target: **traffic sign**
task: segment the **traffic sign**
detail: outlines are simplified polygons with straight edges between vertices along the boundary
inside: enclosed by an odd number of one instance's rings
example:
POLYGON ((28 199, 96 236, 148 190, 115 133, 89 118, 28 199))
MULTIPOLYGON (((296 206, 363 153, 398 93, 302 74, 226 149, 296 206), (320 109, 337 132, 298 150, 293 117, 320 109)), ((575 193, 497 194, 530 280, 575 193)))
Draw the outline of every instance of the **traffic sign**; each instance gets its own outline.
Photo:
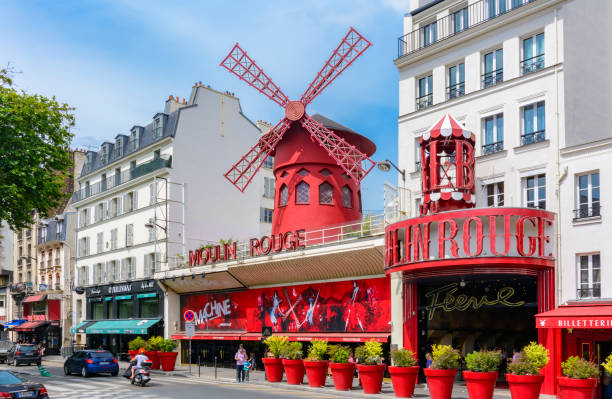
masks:
POLYGON ((192 310, 186 310, 184 314, 184 320, 187 322, 194 322, 196 316, 194 311, 192 310))
POLYGON ((195 324, 190 322, 187 322, 185 325, 185 336, 188 337, 193 337, 195 334, 195 324))

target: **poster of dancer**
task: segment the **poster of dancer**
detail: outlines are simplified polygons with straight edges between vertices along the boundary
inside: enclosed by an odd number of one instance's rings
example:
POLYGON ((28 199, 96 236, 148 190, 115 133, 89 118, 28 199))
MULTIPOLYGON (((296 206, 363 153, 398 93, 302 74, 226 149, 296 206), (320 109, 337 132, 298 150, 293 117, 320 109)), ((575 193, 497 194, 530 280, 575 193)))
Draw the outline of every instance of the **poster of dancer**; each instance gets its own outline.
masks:
POLYGON ((185 295, 181 299, 182 314, 187 310, 193 310, 196 315, 196 329, 202 331, 237 331, 260 332, 263 326, 269 326, 276 332, 390 332, 390 289, 389 280, 385 278, 377 278, 318 284, 287 286, 226 293, 185 295))

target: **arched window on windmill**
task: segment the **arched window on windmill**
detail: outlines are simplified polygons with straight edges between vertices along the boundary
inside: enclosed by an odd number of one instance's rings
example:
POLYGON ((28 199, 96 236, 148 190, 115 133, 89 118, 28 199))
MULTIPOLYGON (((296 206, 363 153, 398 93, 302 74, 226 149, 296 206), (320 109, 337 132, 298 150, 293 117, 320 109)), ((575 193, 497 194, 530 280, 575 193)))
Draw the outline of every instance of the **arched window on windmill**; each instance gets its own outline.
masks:
POLYGON ((305 181, 301 181, 296 187, 296 204, 309 204, 309 185, 305 181))
POLYGON ((347 208, 352 208, 353 206, 352 190, 347 186, 343 186, 342 189, 342 202, 344 207, 347 208))
POLYGON ((324 182, 319 187, 319 202, 320 204, 324 204, 333 205, 333 190, 331 184, 324 182))
POLYGON ((284 184, 283 184, 280 189, 279 192, 279 206, 286 206, 288 202, 288 186, 284 184))

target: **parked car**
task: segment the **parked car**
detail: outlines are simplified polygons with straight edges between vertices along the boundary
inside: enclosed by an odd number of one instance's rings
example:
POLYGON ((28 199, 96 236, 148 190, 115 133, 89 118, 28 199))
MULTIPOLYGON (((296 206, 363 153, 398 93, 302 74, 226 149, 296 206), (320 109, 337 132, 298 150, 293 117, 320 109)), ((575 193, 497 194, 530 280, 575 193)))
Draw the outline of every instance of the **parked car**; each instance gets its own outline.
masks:
POLYGON ((9 371, 0 371, 0 397, 39 399, 48 399, 47 391, 43 384, 28 381, 22 377, 15 374, 9 371))
POLYGON ((67 358, 64 364, 64 375, 79 374, 84 377, 88 377, 93 374, 98 373, 109 373, 113 376, 117 376, 119 371, 119 365, 116 357, 110 352, 106 350, 84 350, 73 353, 73 355, 67 358))
POLYGON ((31 344, 16 344, 8 351, 7 358, 7 363, 17 366, 20 364, 32 364, 41 365, 41 357, 40 352, 36 346, 31 344))
POLYGON ((6 362, 8 353, 11 348, 15 345, 12 341, 5 340, 1 340, 3 341, 0 341, 0 363, 2 363, 6 362))

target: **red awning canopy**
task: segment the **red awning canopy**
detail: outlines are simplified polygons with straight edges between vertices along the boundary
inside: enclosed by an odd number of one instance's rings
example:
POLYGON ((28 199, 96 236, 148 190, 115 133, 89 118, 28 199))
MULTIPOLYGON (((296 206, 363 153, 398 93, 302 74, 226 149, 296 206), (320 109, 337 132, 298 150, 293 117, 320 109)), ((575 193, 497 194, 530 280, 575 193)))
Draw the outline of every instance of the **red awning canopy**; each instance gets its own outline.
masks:
POLYGON ((612 302, 607 302, 600 304, 587 304, 565 305, 553 310, 541 313, 535 315, 537 328, 571 328, 594 329, 612 329, 612 302))
POLYGON ((41 295, 35 295, 27 297, 23 302, 24 303, 30 303, 44 301, 47 297, 46 293, 41 295))
POLYGON ((198 340, 240 340, 241 336, 245 334, 245 332, 236 331, 232 332, 221 332, 197 333, 192 337, 187 337, 184 333, 176 334, 171 336, 172 339, 189 340, 189 339, 198 340))
POLYGON ((28 332, 34 331, 34 330, 47 324, 49 323, 46 321, 33 321, 31 322, 26 322, 20 325, 15 328, 15 331, 28 332))
MULTIPOLYGON (((323 339, 332 342, 365 342, 373 339, 378 342, 387 342, 390 333, 314 333, 302 332, 300 333, 277 333, 274 335, 286 336, 292 341, 309 341, 315 339, 323 339)), ((171 339, 189 340, 187 339, 200 340, 259 340, 263 338, 261 333, 231 332, 221 332, 217 333, 197 333, 192 337, 187 337, 184 333, 172 335, 171 339)))

